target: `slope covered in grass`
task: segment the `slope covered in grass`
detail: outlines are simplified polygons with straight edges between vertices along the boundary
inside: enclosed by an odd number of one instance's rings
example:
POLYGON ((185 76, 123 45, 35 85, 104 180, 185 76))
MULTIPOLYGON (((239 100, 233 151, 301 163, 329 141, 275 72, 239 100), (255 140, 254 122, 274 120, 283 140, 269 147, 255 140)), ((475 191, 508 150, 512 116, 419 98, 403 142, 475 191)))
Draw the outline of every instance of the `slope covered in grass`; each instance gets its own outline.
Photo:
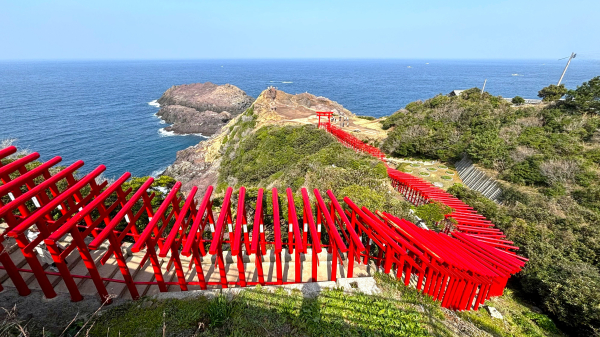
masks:
POLYGON ((460 317, 442 308, 435 302, 386 275, 376 274, 376 280, 381 293, 377 295, 345 292, 339 289, 325 290, 315 298, 306 298, 298 291, 288 292, 281 288, 273 291, 258 287, 248 288, 238 295, 231 297, 221 295, 210 299, 201 296, 182 300, 157 300, 149 298, 110 309, 87 324, 94 324, 88 335, 93 336, 140 336, 163 336, 163 328, 166 336, 454 336, 486 336, 485 330, 495 336, 561 336, 552 324, 537 324, 548 319, 543 315, 534 316, 531 310, 516 301, 510 296, 502 303, 496 303, 497 308, 507 315, 507 321, 493 320, 485 310, 460 317))

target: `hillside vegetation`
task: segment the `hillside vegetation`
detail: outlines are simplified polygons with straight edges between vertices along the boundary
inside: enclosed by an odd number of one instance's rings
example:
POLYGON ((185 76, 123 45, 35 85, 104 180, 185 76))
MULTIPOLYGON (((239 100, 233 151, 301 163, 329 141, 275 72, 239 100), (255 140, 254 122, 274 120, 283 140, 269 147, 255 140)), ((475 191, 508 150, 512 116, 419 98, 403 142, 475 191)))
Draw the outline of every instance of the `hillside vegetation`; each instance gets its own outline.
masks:
POLYGON ((476 88, 465 91, 458 97, 437 96, 423 102, 413 102, 383 121, 383 127, 390 132, 382 147, 391 156, 408 156, 432 158, 450 162, 458 161, 465 152, 478 164, 488 169, 504 183, 503 206, 498 205, 463 187, 455 186, 449 190, 495 223, 530 261, 517 278, 517 285, 527 297, 557 318, 561 323, 575 333, 583 335, 600 334, 600 201, 600 186, 598 182, 600 167, 600 139, 599 126, 600 76, 567 93, 565 102, 554 102, 540 106, 513 106, 499 97, 495 97, 476 88))
POLYGON ((332 190, 340 201, 346 195, 358 204, 373 209, 385 209, 402 217, 406 216, 409 206, 391 186, 388 180, 385 165, 373 157, 354 152, 340 144, 334 137, 312 125, 284 126, 266 125, 255 130, 253 120, 255 116, 250 108, 238 123, 232 126, 227 140, 221 150, 223 159, 219 169, 219 181, 217 192, 221 191, 227 186, 237 187, 242 186, 247 187, 252 195, 258 187, 267 188, 277 187, 281 195, 290 186, 297 196, 301 187, 306 187, 310 193, 316 188, 324 195, 327 190, 332 190))

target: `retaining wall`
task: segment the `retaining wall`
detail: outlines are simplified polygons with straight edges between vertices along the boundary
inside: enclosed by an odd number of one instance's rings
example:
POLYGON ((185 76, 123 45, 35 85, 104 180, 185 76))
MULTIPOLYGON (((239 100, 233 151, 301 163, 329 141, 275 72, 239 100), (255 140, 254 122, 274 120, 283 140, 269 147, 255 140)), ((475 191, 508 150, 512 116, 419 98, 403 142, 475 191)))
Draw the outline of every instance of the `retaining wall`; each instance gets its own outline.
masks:
POLYGON ((497 203, 501 203, 501 199, 502 191, 499 184, 493 179, 488 176, 482 171, 473 165, 472 159, 465 155, 460 161, 455 164, 459 176, 466 186, 481 193, 489 199, 497 203))

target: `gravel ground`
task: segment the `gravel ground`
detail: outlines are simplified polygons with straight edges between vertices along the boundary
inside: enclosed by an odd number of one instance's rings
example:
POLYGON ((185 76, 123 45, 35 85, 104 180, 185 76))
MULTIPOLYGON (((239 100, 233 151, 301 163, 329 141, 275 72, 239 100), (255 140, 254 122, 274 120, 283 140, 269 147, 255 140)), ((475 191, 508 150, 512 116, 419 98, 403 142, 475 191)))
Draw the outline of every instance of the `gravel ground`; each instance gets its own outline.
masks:
MULTIPOLYGON (((82 301, 76 302, 71 302, 70 297, 65 294, 60 294, 56 297, 52 299, 46 299, 41 291, 37 290, 33 290, 29 296, 19 296, 15 289, 6 289, 0 293, 0 307, 9 310, 16 306, 18 320, 21 321, 21 325, 26 327, 32 336, 41 335, 42 329, 51 332, 56 335, 60 335, 63 329, 77 316, 77 320, 84 319, 88 317, 101 307, 100 297, 86 296, 82 301)), ((112 304, 104 306, 103 309, 108 309, 127 301, 120 299, 115 299, 112 304)), ((6 316, 6 312, 0 309, 0 322, 2 322, 6 316)))

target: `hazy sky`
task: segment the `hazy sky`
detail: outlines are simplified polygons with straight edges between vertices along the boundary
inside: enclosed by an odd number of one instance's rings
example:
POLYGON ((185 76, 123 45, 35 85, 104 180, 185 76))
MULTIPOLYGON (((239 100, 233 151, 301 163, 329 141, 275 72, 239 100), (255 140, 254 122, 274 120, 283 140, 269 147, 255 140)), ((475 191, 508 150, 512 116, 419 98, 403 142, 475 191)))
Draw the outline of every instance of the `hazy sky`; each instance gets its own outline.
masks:
POLYGON ((576 50, 582 58, 600 58, 600 0, 539 1, 519 0, 438 1, 434 0, 390 1, 325 1, 250 1, 232 0, 210 1, 172 0, 157 1, 67 0, 48 1, 36 0, 0 0, 0 59, 191 59, 214 58, 490 58, 526 59, 531 58, 556 59, 576 50))

